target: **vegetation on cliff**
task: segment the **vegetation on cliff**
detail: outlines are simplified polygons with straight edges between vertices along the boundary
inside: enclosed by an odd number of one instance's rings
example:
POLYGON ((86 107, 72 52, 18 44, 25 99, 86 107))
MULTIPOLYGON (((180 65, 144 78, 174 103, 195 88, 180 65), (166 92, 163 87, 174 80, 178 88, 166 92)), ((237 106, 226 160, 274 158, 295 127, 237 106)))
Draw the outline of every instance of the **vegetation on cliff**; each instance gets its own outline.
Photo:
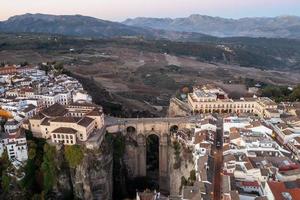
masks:
POLYGON ((175 140, 174 142, 173 140, 173 147, 174 151, 175 161, 173 165, 173 168, 176 169, 180 168, 181 164, 181 159, 180 155, 181 151, 181 146, 179 142, 175 140))
POLYGON ((193 185, 196 180, 196 172, 195 170, 191 170, 190 172, 190 176, 187 178, 186 179, 183 175, 181 178, 181 183, 179 191, 181 191, 183 186, 193 186, 193 185))
POLYGON ((5 151, 0 159, 0 176, 1 180, 0 189, 0 194, 2 190, 2 192, 8 192, 10 181, 10 177, 6 174, 6 170, 10 164, 9 159, 8 161, 8 157, 6 153, 5 151))
POLYGON ((81 163, 84 157, 84 153, 82 147, 78 145, 73 145, 71 146, 65 146, 64 151, 66 160, 68 161, 70 167, 73 168, 74 168, 81 163))
POLYGON ((41 166, 41 168, 43 172, 43 181, 44 191, 47 192, 51 191, 52 190, 54 185, 56 182, 56 176, 57 172, 55 160, 56 154, 56 150, 54 146, 50 146, 50 145, 46 143, 44 146, 44 151, 43 162, 41 166))
POLYGON ((45 140, 43 139, 35 138, 33 137, 31 132, 27 131, 26 134, 28 146, 29 158, 24 168, 25 173, 25 177, 22 179, 21 183, 22 187, 26 190, 27 194, 27 196, 30 196, 34 194, 40 194, 44 190, 43 185, 43 171, 41 167, 42 163, 43 163, 44 151, 45 140))

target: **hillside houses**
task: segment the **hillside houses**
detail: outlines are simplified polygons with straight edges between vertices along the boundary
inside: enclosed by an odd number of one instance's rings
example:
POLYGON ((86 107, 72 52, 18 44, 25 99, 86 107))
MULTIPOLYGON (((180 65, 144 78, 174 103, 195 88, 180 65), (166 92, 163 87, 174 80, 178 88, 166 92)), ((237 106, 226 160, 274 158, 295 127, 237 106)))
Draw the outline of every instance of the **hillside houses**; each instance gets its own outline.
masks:
POLYGON ((77 144, 80 141, 86 141, 88 137, 96 131, 102 129, 104 122, 102 108, 91 103, 92 99, 83 89, 81 84, 75 79, 64 74, 55 76, 51 72, 47 74, 36 67, 29 67, 12 66, 0 68, 0 82, 1 86, 0 101, 0 115, 3 126, 0 135, 0 156, 6 151, 11 161, 21 163, 27 160, 27 144, 24 129, 32 130, 36 135, 50 140, 55 143, 61 143, 69 145, 77 144))

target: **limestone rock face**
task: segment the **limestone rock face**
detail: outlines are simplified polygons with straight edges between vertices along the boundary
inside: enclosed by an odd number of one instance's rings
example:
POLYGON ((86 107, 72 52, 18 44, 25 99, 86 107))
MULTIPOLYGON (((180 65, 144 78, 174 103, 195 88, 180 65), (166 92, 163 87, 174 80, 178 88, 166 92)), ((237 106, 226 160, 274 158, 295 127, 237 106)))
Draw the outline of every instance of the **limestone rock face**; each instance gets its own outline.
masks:
MULTIPOLYGON (((174 149, 172 148, 171 147, 169 153, 169 157, 170 163, 169 161, 170 180, 170 195, 178 195, 182 192, 180 191, 181 187, 181 178, 183 175, 186 179, 187 178, 190 176, 190 171, 194 169, 194 164, 187 159, 181 159, 180 165, 179 168, 174 169, 175 158, 174 153, 174 149)), ((182 157, 182 154, 179 156, 182 157)))
POLYGON ((106 150, 102 147, 99 149, 86 152, 82 161, 76 168, 69 168, 63 156, 62 150, 59 150, 59 155, 58 153, 57 159, 61 161, 58 166, 57 184, 54 190, 55 195, 58 199, 60 198, 89 199, 93 199, 108 200, 112 199, 113 187, 113 181, 112 177, 113 173, 113 156, 110 147, 106 147, 106 150))
POLYGON ((100 199, 107 200, 112 199, 112 186, 113 188, 112 177, 113 172, 112 165, 113 159, 111 154, 105 154, 93 152, 86 154, 81 164, 71 171, 71 177, 73 188, 75 198, 84 199, 100 199))

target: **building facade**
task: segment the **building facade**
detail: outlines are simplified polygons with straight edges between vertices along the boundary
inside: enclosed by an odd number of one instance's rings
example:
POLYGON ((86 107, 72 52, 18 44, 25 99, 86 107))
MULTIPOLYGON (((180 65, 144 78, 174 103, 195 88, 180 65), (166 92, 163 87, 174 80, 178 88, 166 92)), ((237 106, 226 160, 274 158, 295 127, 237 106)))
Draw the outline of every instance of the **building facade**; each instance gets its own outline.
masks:
POLYGON ((278 112, 276 112, 277 104, 270 99, 266 97, 256 98, 242 98, 238 100, 229 99, 226 93, 222 92, 221 93, 217 93, 223 90, 219 89, 219 90, 214 89, 208 90, 205 86, 201 87, 194 88, 193 93, 188 93, 188 103, 192 109, 193 113, 253 113, 258 115, 262 117, 279 117, 278 112))

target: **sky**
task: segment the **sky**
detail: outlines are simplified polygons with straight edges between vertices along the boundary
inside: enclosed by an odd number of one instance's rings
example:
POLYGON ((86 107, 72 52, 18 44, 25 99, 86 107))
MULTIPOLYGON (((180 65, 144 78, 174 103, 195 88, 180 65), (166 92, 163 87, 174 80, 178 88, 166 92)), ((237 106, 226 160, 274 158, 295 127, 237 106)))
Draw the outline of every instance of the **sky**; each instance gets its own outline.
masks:
POLYGON ((28 13, 61 14, 68 14, 66 15, 78 14, 96 17, 102 19, 117 21, 122 21, 128 18, 141 17, 169 17, 173 18, 180 17, 186 17, 192 14, 199 14, 231 18, 254 17, 269 17, 285 15, 295 15, 300 16, 300 0, 0 0, 0 20, 6 20, 11 16, 28 13))

